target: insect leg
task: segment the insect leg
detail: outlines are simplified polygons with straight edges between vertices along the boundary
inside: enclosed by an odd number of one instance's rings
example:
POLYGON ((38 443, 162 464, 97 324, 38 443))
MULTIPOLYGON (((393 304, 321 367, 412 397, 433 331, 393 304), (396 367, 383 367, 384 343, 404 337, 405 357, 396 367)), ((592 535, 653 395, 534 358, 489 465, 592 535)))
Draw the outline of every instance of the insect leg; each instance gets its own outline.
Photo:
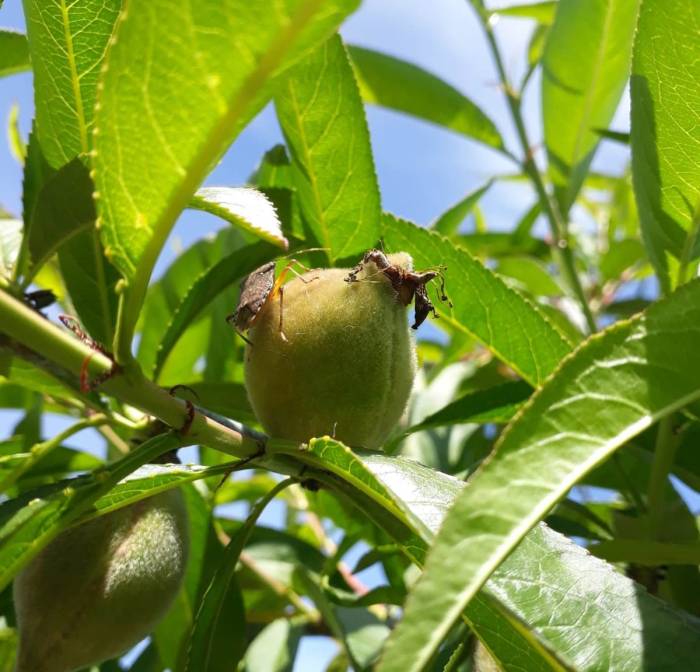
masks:
POLYGON ((281 337, 283 341, 288 342, 288 340, 283 330, 283 301, 284 291, 283 287, 279 287, 279 297, 280 301, 279 310, 279 332, 281 337))

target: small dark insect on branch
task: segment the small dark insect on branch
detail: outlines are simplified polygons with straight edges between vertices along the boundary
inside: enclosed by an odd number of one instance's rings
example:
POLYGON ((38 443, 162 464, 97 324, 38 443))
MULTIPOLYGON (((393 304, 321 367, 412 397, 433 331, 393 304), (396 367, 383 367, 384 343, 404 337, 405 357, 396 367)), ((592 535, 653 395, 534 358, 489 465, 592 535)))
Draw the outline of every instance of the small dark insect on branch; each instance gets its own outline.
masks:
POLYGON ((51 290, 35 290, 24 294, 25 302, 36 311, 40 311, 45 308, 51 305, 56 301, 56 297, 51 290))
POLYGON ((361 262, 353 269, 344 280, 349 283, 361 281, 358 275, 367 263, 373 263, 379 271, 385 275, 389 280, 398 300, 402 305, 407 306, 414 300, 415 312, 415 320, 412 326, 414 330, 420 326, 431 312, 436 319, 438 315, 427 293, 426 288, 427 283, 436 278, 440 278, 440 291, 439 298, 451 307, 452 304, 445 292, 444 268, 420 272, 407 270, 391 263, 383 251, 375 249, 366 252, 361 262))

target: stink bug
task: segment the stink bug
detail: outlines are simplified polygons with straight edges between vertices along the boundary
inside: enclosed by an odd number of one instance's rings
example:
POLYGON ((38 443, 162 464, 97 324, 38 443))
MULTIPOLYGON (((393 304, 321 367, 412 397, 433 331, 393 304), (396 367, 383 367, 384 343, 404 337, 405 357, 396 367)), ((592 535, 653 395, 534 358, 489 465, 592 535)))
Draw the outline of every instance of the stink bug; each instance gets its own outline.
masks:
POLYGON ((390 282, 397 299, 402 305, 407 306, 415 299, 415 319, 412 328, 417 329, 424 321, 430 312, 437 318, 437 313, 427 293, 426 288, 427 283, 436 278, 440 277, 440 299, 452 305, 445 293, 443 269, 420 272, 411 271, 391 263, 383 251, 373 249, 366 252, 360 264, 353 268, 345 279, 349 283, 356 282, 360 280, 357 276, 368 262, 374 263, 379 273, 384 274, 390 282))
POLYGON ((252 345, 249 339, 244 336, 243 332, 247 331, 254 323, 258 315, 266 303, 279 295, 280 302, 279 329, 283 340, 287 340, 283 331, 283 283, 287 274, 291 271, 297 274, 303 282, 310 282, 316 278, 305 280, 293 267, 297 265, 307 270, 305 266, 293 258, 284 268, 275 281, 275 261, 268 262, 249 274, 241 283, 239 301, 234 313, 226 318, 227 322, 232 323, 239 334, 246 342, 252 345))

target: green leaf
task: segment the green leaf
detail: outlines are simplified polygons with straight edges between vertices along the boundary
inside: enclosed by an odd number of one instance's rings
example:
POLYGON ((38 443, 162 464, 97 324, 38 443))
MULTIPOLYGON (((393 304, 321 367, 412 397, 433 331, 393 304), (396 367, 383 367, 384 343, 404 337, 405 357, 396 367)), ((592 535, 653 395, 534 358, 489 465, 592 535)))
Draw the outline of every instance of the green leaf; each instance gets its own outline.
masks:
POLYGON ((554 20, 555 14, 558 4, 557 0, 546 0, 544 1, 496 8, 491 10, 491 14, 510 17, 527 18, 536 20, 539 24, 550 25, 554 20))
POLYGON ((112 342, 116 321, 118 303, 116 289, 120 277, 117 271, 105 258, 99 235, 92 227, 78 233, 68 240, 59 248, 58 255, 61 275, 81 322, 92 337, 109 349, 112 342))
POLYGON ((205 187, 199 189, 190 202, 189 208, 198 209, 220 217, 228 222, 254 234, 258 237, 285 250, 288 248, 288 241, 282 233, 278 216, 273 205, 263 193, 252 188, 241 187, 237 188, 225 187, 205 187))
POLYGON ((312 52, 284 78, 275 92, 275 105, 279 121, 292 157, 292 173, 302 212, 312 232, 332 260, 363 252, 379 239, 380 197, 373 162, 368 129, 362 104, 347 54, 340 37, 336 35, 312 52))
POLYGON ((163 667, 173 670, 182 670, 187 644, 192 627, 192 622, 199 595, 210 580, 223 555, 223 548, 212 525, 213 513, 209 504, 194 486, 181 487, 187 511, 189 547, 186 571, 184 582, 170 610, 160 622, 151 638, 157 648, 161 664, 156 672, 162 672, 163 667))
MULTIPOLYGON (((670 658, 691 662, 700 627, 699 622, 651 597, 640 587, 562 536, 540 525, 529 533, 465 610, 466 617, 480 638, 495 645, 492 649, 500 660, 512 659, 514 649, 529 641, 529 648, 520 652, 520 660, 529 659, 526 669, 561 669, 561 664, 541 647, 551 647, 573 662, 574 669, 593 672, 604 669, 640 669, 645 665, 661 665, 670 658), (672 645, 666 633, 678 633, 679 639, 672 645), (484 615, 490 613, 490 620, 484 620, 484 615), (575 619, 577 628, 569 627, 575 619)), ((448 510, 463 489, 463 484, 455 479, 407 460, 377 456, 363 456, 363 463, 388 490, 427 542, 437 533, 448 510)), ((389 651, 384 654, 386 664, 394 661, 389 651)), ((371 517, 375 512, 369 507, 361 510, 371 517)), ((414 549, 404 546, 404 551, 411 554, 414 549)), ((397 666, 385 669, 403 669, 398 661, 397 666)))
POLYGON ((554 369, 570 348, 566 341, 536 307, 510 288, 498 277, 463 250, 444 238, 404 220, 385 215, 383 220, 384 228, 383 238, 388 250, 407 252, 412 255, 415 268, 421 269, 445 265, 446 288, 454 306, 451 311, 440 301, 434 301, 441 319, 481 340, 496 356, 514 369, 534 386, 539 386, 554 369))
POLYGON ((493 594, 505 608, 511 610, 535 632, 570 660, 573 669, 591 672, 602 670, 646 670, 665 669, 671 660, 674 669, 692 668, 700 629, 700 621, 648 594, 644 588, 625 577, 609 565, 592 557, 586 550, 541 525, 530 532, 512 556, 501 566, 488 585, 494 587, 493 594))
POLYGON ((513 255, 499 260, 496 270, 499 274, 507 277, 516 288, 521 289, 535 296, 543 296, 560 297, 563 293, 562 289, 552 276, 552 270, 542 262, 532 257, 513 255))
MULTIPOLYGON (((327 438, 312 440, 301 458, 308 463, 330 471, 352 487, 349 491, 339 489, 351 499, 362 513, 363 520, 368 517, 394 537, 412 562, 422 564, 426 551, 426 543, 431 541, 449 505, 459 492, 462 485, 460 481, 408 460, 374 455, 359 456, 341 444, 327 438)), ((524 638, 517 632, 523 625, 511 615, 506 618, 491 606, 493 617, 484 624, 476 616, 470 621, 471 604, 466 617, 476 632, 489 639, 489 632, 481 632, 481 627, 489 628, 510 640, 520 641, 524 638)), ((527 651, 520 650, 521 655, 533 662, 532 670, 563 669, 550 663, 557 661, 546 649, 546 645, 538 642, 527 651)), ((338 490, 338 481, 328 485, 338 490)))
POLYGON ((36 279, 35 274, 57 249, 63 280, 76 310, 87 331, 97 340, 107 346, 111 344, 116 316, 116 302, 115 286, 118 280, 118 273, 105 259, 98 235, 94 228, 95 214, 93 198, 93 183, 83 163, 83 157, 74 159, 57 171, 52 168, 39 139, 35 126, 29 138, 24 174, 23 195, 24 220, 27 226, 18 272, 26 273, 25 284, 36 279))
POLYGON ((140 447, 119 460, 101 470, 98 474, 82 479, 77 479, 74 487, 64 487, 45 497, 34 497, 23 507, 15 500, 9 500, 0 506, 0 519, 2 523, 0 530, 0 588, 7 586, 17 572, 34 557, 54 538, 87 511, 96 499, 106 494, 123 478, 143 464, 180 445, 178 437, 172 434, 163 434, 145 442, 140 447))
POLYGON ((172 226, 211 167, 242 128, 265 105, 271 94, 271 80, 330 34, 357 5, 357 0, 284 0, 271 6, 239 0, 202 0, 190 11, 173 11, 171 2, 161 0, 131 5, 120 22, 102 79, 96 121, 94 168, 101 230, 108 256, 128 282, 121 313, 117 354, 128 358, 131 339, 152 269, 172 226))
POLYGON ((245 651, 245 635, 244 631, 245 613, 242 600, 235 578, 234 572, 241 553, 255 527, 256 522, 267 505, 277 494, 291 483, 291 478, 277 484, 252 510, 239 532, 230 540, 221 563, 200 601, 194 620, 185 670, 190 671, 227 672, 235 667, 245 651), (233 599, 233 594, 238 594, 237 599, 233 599))
POLYGON ((601 257, 599 267, 603 278, 607 280, 617 280, 625 270, 645 259, 643 244, 635 238, 625 238, 625 239, 613 241, 605 254, 601 257))
MULTIPOLYGON (((22 195, 23 217, 24 222, 29 226, 40 193, 47 181, 55 174, 55 170, 50 166, 44 154, 40 144, 36 127, 36 120, 34 120, 28 137, 23 175, 23 188, 22 195)), ((17 273, 24 269, 26 263, 22 262, 17 273)), ((28 239, 22 242, 25 248, 28 243, 28 239)), ((22 254, 25 255, 28 251, 23 249, 22 254)))
POLYGON ((81 521, 104 515, 164 491, 198 480, 230 472, 235 463, 230 462, 210 467, 198 465, 164 464, 147 464, 140 467, 123 479, 108 492, 95 501, 89 513, 81 517, 81 521))
POLYGON ((531 631, 529 625, 523 622, 506 609, 495 599, 487 594, 478 596, 470 607, 469 613, 465 620, 479 639, 491 653, 491 658, 498 670, 520 670, 548 672, 558 671, 562 672, 575 669, 562 659, 546 650, 542 651, 542 645, 531 631), (511 626, 504 632, 503 622, 511 626))
POLYGON ((29 482, 33 485, 40 479, 64 477, 70 473, 92 470, 103 464, 102 460, 89 453, 83 452, 63 446, 59 446, 40 458, 29 468, 20 480, 23 490, 27 489, 29 482))
POLYGON ((550 248, 544 241, 525 234, 516 237, 515 233, 489 232, 485 233, 474 233, 457 235, 453 238, 460 246, 472 254, 482 257, 505 257, 515 254, 531 255, 541 258, 548 258, 550 254, 550 248))
MULTIPOLYGON (((645 590, 565 538, 540 525, 528 534, 465 610, 465 616, 478 636, 490 644, 500 660, 513 660, 513 649, 527 643, 529 649, 520 651, 521 660, 528 659, 528 669, 566 669, 555 650, 574 663, 573 668, 590 672, 611 669, 640 669, 647 664, 652 669, 670 659, 692 667, 700 630, 700 622, 648 595, 645 590), (481 620, 484 613, 492 614, 488 621, 481 620), (577 628, 569 627, 575 620, 577 628)), ((310 466, 323 469, 316 476, 355 504, 363 520, 368 518, 387 531, 400 545, 410 559, 420 565, 424 560, 426 548, 438 531, 448 510, 463 489, 463 482, 409 460, 378 455, 357 455, 337 442, 326 438, 311 441, 306 452, 288 448, 310 466)), ((384 663, 394 662, 395 653, 384 653, 384 663)), ((402 668, 403 658, 392 670, 410 669, 410 663, 402 668)))
POLYGON ((653 567, 670 564, 693 565, 700 565, 700 543, 688 544, 656 542, 645 540, 637 540, 618 539, 610 541, 606 541, 589 546, 589 551, 594 555, 610 562, 626 562, 653 567))
POLYGON ((302 627, 291 623, 288 619, 278 619, 268 624, 257 636, 250 645, 246 653, 244 661, 244 672, 291 672, 303 631, 302 627))
POLYGON ((631 82, 631 136, 633 179, 643 237, 649 255, 664 289, 669 290, 678 279, 670 276, 677 266, 676 258, 686 265, 700 254, 700 217, 697 213, 700 200, 700 135, 698 121, 700 98, 696 84, 700 76, 700 49, 698 37, 700 10, 698 3, 681 0, 645 0, 642 4, 635 46, 631 82))
POLYGON ((57 169, 77 156, 90 150, 97 85, 101 65, 121 4, 121 0, 75 0, 71 3, 40 0, 23 0, 34 80, 36 117, 38 136, 48 163, 57 169))
MULTIPOLYGON (((158 347, 154 371, 155 378, 159 375, 169 354, 184 331, 219 294, 269 260, 274 254, 275 250, 266 242, 244 247, 222 258, 219 262, 203 271, 194 281, 185 295, 170 316, 169 322, 158 347)), ((233 339, 233 329, 230 335, 233 339)))
POLYGON ((630 133, 626 132, 617 131, 609 129, 594 128, 594 132, 598 134, 601 138, 609 140, 628 147, 630 143, 630 133))
POLYGON ((468 393, 452 402, 407 430, 407 434, 430 428, 454 424, 471 423, 508 423, 525 400, 532 394, 532 387, 523 381, 518 381, 468 393))
POLYGON ((461 200, 445 212, 429 227, 445 236, 449 236, 457 231, 459 226, 475 207, 481 198, 494 182, 490 179, 486 184, 474 190, 461 200))
POLYGON ((548 26, 538 25, 536 29, 533 32, 527 49, 528 73, 526 76, 528 80, 538 63, 539 64, 543 56, 547 37, 549 30, 548 26))
POLYGON ((543 62, 542 104, 545 142, 549 159, 549 170, 562 210, 568 212, 584 180, 599 140, 594 129, 607 127, 615 112, 629 75, 633 35, 635 29, 639 0, 593 0, 589 2, 574 0, 559 0, 555 20, 549 32, 543 62))
POLYGON ((552 376, 503 434, 490 459, 477 470, 451 510, 435 542, 424 573, 412 593, 403 620, 393 638, 396 666, 385 669, 417 670, 427 660, 481 586, 527 533, 578 480, 631 438, 661 418, 700 397, 700 353, 696 346, 700 331, 700 280, 680 288, 671 298, 657 303, 636 319, 618 324, 585 342, 552 376))
POLYGON ((76 157, 48 178, 37 195, 37 199, 28 222, 26 232, 29 256, 25 273, 25 284, 28 284, 39 269, 58 249, 64 242, 81 231, 93 225, 95 218, 95 212, 92 195, 94 189, 88 169, 80 158, 76 157))
POLYGON ((25 71, 30 69, 29 52, 28 44, 26 36, 20 33, 5 29, 0 30, 0 77, 2 77, 16 73, 25 71))
POLYGON ((399 111, 446 128, 499 150, 504 150, 504 143, 495 125, 475 104, 456 89, 432 74, 415 65, 379 52, 354 46, 349 49, 363 100, 368 103, 374 104, 399 111))
MULTIPOLYGON (((138 350, 138 360, 145 371, 150 372, 154 369, 158 351, 175 312, 192 290, 193 280, 206 276, 206 271, 219 263, 223 258, 243 247, 242 234, 232 227, 221 230, 212 240, 204 239, 196 242, 181 253, 170 265, 160 279, 150 285, 140 318, 141 337, 138 350)), ((232 293, 231 300, 234 309, 235 294, 232 293)), ((178 352, 182 338, 176 347, 178 352)), ((227 272, 235 269, 227 268, 227 272)))

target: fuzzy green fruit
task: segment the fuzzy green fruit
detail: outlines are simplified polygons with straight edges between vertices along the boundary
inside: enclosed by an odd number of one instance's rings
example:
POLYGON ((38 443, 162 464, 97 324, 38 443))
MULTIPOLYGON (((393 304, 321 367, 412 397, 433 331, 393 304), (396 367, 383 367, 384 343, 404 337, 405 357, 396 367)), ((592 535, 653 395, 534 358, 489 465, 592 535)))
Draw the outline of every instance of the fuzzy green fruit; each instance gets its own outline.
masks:
MULTIPOLYGON (((246 347, 245 376, 249 399, 259 421, 271 436, 297 441, 305 441, 315 436, 332 435, 351 446, 373 449, 381 446, 404 411, 412 386, 416 368, 415 345, 408 326, 406 312, 389 280, 370 261, 357 275, 357 282, 345 282, 350 269, 315 269, 284 285, 282 330, 280 326, 280 296, 272 297, 264 304, 248 333, 252 344, 246 347)), ((405 254, 389 255, 391 264, 410 269, 412 259, 405 254)))
POLYGON ((66 672, 92 665, 121 654, 149 634, 168 609, 180 587, 185 568, 188 546, 187 515, 181 491, 172 489, 66 531, 53 540, 15 579, 14 596, 20 638, 16 672, 66 672))

